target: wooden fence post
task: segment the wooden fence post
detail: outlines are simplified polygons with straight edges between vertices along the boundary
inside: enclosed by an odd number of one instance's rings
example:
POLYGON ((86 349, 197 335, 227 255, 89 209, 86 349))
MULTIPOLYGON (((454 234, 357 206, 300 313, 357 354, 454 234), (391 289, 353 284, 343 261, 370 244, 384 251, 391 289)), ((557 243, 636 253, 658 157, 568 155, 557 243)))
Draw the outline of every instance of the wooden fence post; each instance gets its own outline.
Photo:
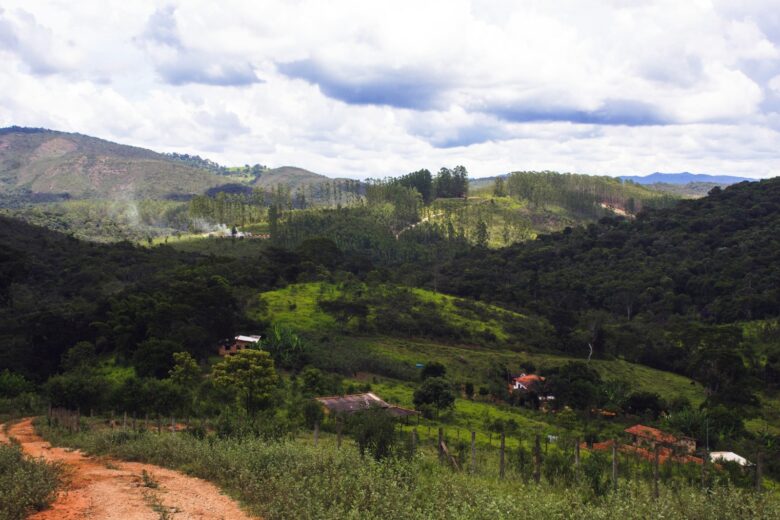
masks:
POLYGON ((499 478, 503 480, 505 477, 505 432, 502 430, 500 440, 500 447, 499 474, 499 478))
POLYGON ((157 430, 158 434, 161 434, 162 430, 162 418, 158 413, 157 420, 157 430))
POLYGON ((762 463, 762 454, 759 450, 756 455, 756 463, 755 484, 755 488, 756 492, 761 492, 763 488, 762 487, 763 470, 762 463))
POLYGON ((574 455, 574 462, 575 468, 579 468, 580 464, 580 445, 579 438, 575 438, 574 455))
POLYGON ((534 482, 538 484, 541 478, 541 451, 540 438, 539 434, 535 434, 534 459, 534 470, 533 474, 534 482))
POLYGON ((438 454, 440 462, 443 461, 444 456, 443 443, 443 439, 444 435, 442 427, 439 427, 438 432, 438 445, 437 443, 438 454))
POLYGON ((654 484, 653 491, 653 495, 655 499, 659 499, 659 457, 660 455, 659 450, 659 446, 660 445, 656 444, 654 450, 653 476, 654 484))
POLYGON ((470 466, 472 474, 476 473, 476 432, 471 430, 471 462, 470 466))
POLYGON ((709 459, 709 455, 706 449, 705 449, 702 456, 701 479, 701 487, 704 488, 706 487, 707 475, 706 476, 707 470, 707 464, 709 459))
POLYGON ((411 450, 412 454, 415 454, 417 449, 418 438, 417 429, 413 428, 411 432, 411 450))
POLYGON ((339 422, 337 424, 337 449, 341 449, 342 439, 343 423, 339 422))
POLYGON ((176 431, 175 426, 175 417, 173 416, 171 416, 171 432, 173 433, 176 431))
POLYGON ((617 492, 618 484, 618 469, 617 446, 617 439, 613 439, 612 450, 612 478, 613 490, 617 492))
POLYGON ((110 416, 110 421, 111 429, 113 430, 115 426, 114 423, 114 410, 112 410, 110 416))
POLYGON ((127 412, 125 411, 124 410, 123 417, 122 429, 125 430, 127 429, 127 412))
POLYGON ((314 429, 313 436, 314 444, 315 448, 318 444, 319 430, 319 422, 315 422, 314 425, 314 429))

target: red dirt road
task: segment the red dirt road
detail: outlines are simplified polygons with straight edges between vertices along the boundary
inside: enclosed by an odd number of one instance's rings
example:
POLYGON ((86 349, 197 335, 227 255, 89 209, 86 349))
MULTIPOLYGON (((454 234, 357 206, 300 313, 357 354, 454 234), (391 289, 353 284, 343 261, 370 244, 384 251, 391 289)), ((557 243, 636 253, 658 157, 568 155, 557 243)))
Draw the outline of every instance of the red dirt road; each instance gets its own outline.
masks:
POLYGON ((35 433, 31 419, 26 419, 10 426, 6 435, 0 427, 0 442, 8 442, 9 436, 18 440, 27 454, 64 465, 67 484, 49 509, 32 515, 29 519, 40 520, 79 520, 83 519, 106 520, 157 520, 163 518, 178 520, 192 519, 203 520, 248 520, 254 518, 242 511, 235 501, 224 495, 211 483, 154 465, 85 456, 80 451, 53 447, 35 433), (146 486, 141 474, 144 470, 151 476, 157 487, 146 486))

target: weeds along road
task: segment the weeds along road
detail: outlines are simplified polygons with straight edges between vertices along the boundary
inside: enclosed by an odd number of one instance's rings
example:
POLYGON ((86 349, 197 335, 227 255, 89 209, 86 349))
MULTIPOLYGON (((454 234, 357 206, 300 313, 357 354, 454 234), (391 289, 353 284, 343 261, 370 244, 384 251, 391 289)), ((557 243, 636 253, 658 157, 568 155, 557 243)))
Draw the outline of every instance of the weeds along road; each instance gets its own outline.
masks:
POLYGON ((20 443, 25 453, 34 457, 41 457, 48 461, 61 463, 65 471, 66 485, 49 509, 32 515, 29 519, 40 520, 71 520, 82 519, 105 520, 154 520, 169 518, 177 520, 192 519, 239 520, 256 518, 244 513, 236 502, 221 493, 219 489, 211 483, 164 468, 148 464, 125 462, 113 459, 89 457, 76 450, 53 447, 36 434, 31 419, 27 418, 10 426, 6 435, 0 426, 0 442, 9 442, 9 437, 14 438, 20 443))

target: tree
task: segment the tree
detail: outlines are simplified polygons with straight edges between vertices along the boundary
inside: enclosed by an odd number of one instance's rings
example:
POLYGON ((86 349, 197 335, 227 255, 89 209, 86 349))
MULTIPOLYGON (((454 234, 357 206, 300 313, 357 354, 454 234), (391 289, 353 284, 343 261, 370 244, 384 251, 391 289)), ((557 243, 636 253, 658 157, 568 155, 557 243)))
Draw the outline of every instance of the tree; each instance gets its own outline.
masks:
POLYGON ((177 352, 173 354, 174 366, 169 372, 170 378, 174 384, 191 389, 199 382, 201 374, 200 368, 194 358, 187 352, 177 352))
POLYGON ((455 397, 452 386, 446 379, 439 377, 431 377, 425 380, 420 387, 413 393, 413 401, 415 408, 421 411, 427 411, 431 407, 435 408, 437 415, 442 410, 454 407, 455 397))
POLYGON ((348 426, 358 444, 359 449, 362 457, 368 451, 376 460, 380 460, 391 455, 395 439, 395 419, 382 409, 373 409, 356 413, 349 417, 348 426))
POLYGON ((504 178, 499 176, 495 180, 493 192, 494 196, 499 197, 505 197, 506 195, 505 183, 504 178))
POLYGON ((174 354, 178 352, 182 351, 182 346, 176 342, 156 338, 152 338, 141 343, 133 356, 132 361, 138 375, 142 377, 153 377, 161 379, 168 375, 174 364, 174 354))
POLYGON ((446 375, 446 367, 438 361, 434 361, 426 364, 423 368, 420 376, 423 381, 431 377, 442 378, 446 375))
POLYGON ((489 232, 486 224, 482 219, 477 223, 476 238, 476 244, 480 247, 487 247, 489 238, 489 232))
POLYGON ((272 392, 277 382, 278 378, 274 368, 274 363, 269 353, 264 351, 247 349, 239 352, 233 356, 227 357, 215 365, 213 371, 213 379, 216 386, 227 390, 232 393, 250 416, 254 416, 256 411, 271 404, 272 392))
POLYGON ((94 361, 96 356, 95 347, 92 343, 85 341, 80 341, 66 352, 62 357, 61 365, 64 370, 72 370, 89 364, 94 361))

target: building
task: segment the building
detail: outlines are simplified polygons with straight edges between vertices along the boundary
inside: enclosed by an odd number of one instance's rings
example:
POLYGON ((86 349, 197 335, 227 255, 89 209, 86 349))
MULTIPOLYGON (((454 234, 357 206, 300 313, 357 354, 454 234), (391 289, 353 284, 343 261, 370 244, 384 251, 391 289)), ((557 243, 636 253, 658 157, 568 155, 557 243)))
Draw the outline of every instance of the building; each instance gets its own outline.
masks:
POLYGON ((510 384, 510 391, 528 391, 536 389, 535 387, 541 386, 545 379, 539 375, 533 374, 527 374, 523 373, 520 376, 513 378, 510 384))
POLYGON ((419 412, 390 404, 381 399, 375 394, 371 392, 355 394, 340 396, 317 397, 316 400, 324 406, 326 414, 350 414, 371 409, 382 409, 391 415, 398 417, 405 417, 419 414, 419 412))
POLYGON ((238 352, 247 348, 258 346, 262 336, 256 335, 238 335, 233 338, 233 340, 227 339, 220 344, 218 350, 218 354, 223 357, 235 355, 238 352))
POLYGON ((679 454, 693 454, 696 449, 696 443, 694 439, 687 437, 681 437, 679 438, 655 428, 638 424, 624 430, 624 431, 632 436, 632 445, 638 448, 650 449, 654 449, 656 445, 668 448, 679 454))

